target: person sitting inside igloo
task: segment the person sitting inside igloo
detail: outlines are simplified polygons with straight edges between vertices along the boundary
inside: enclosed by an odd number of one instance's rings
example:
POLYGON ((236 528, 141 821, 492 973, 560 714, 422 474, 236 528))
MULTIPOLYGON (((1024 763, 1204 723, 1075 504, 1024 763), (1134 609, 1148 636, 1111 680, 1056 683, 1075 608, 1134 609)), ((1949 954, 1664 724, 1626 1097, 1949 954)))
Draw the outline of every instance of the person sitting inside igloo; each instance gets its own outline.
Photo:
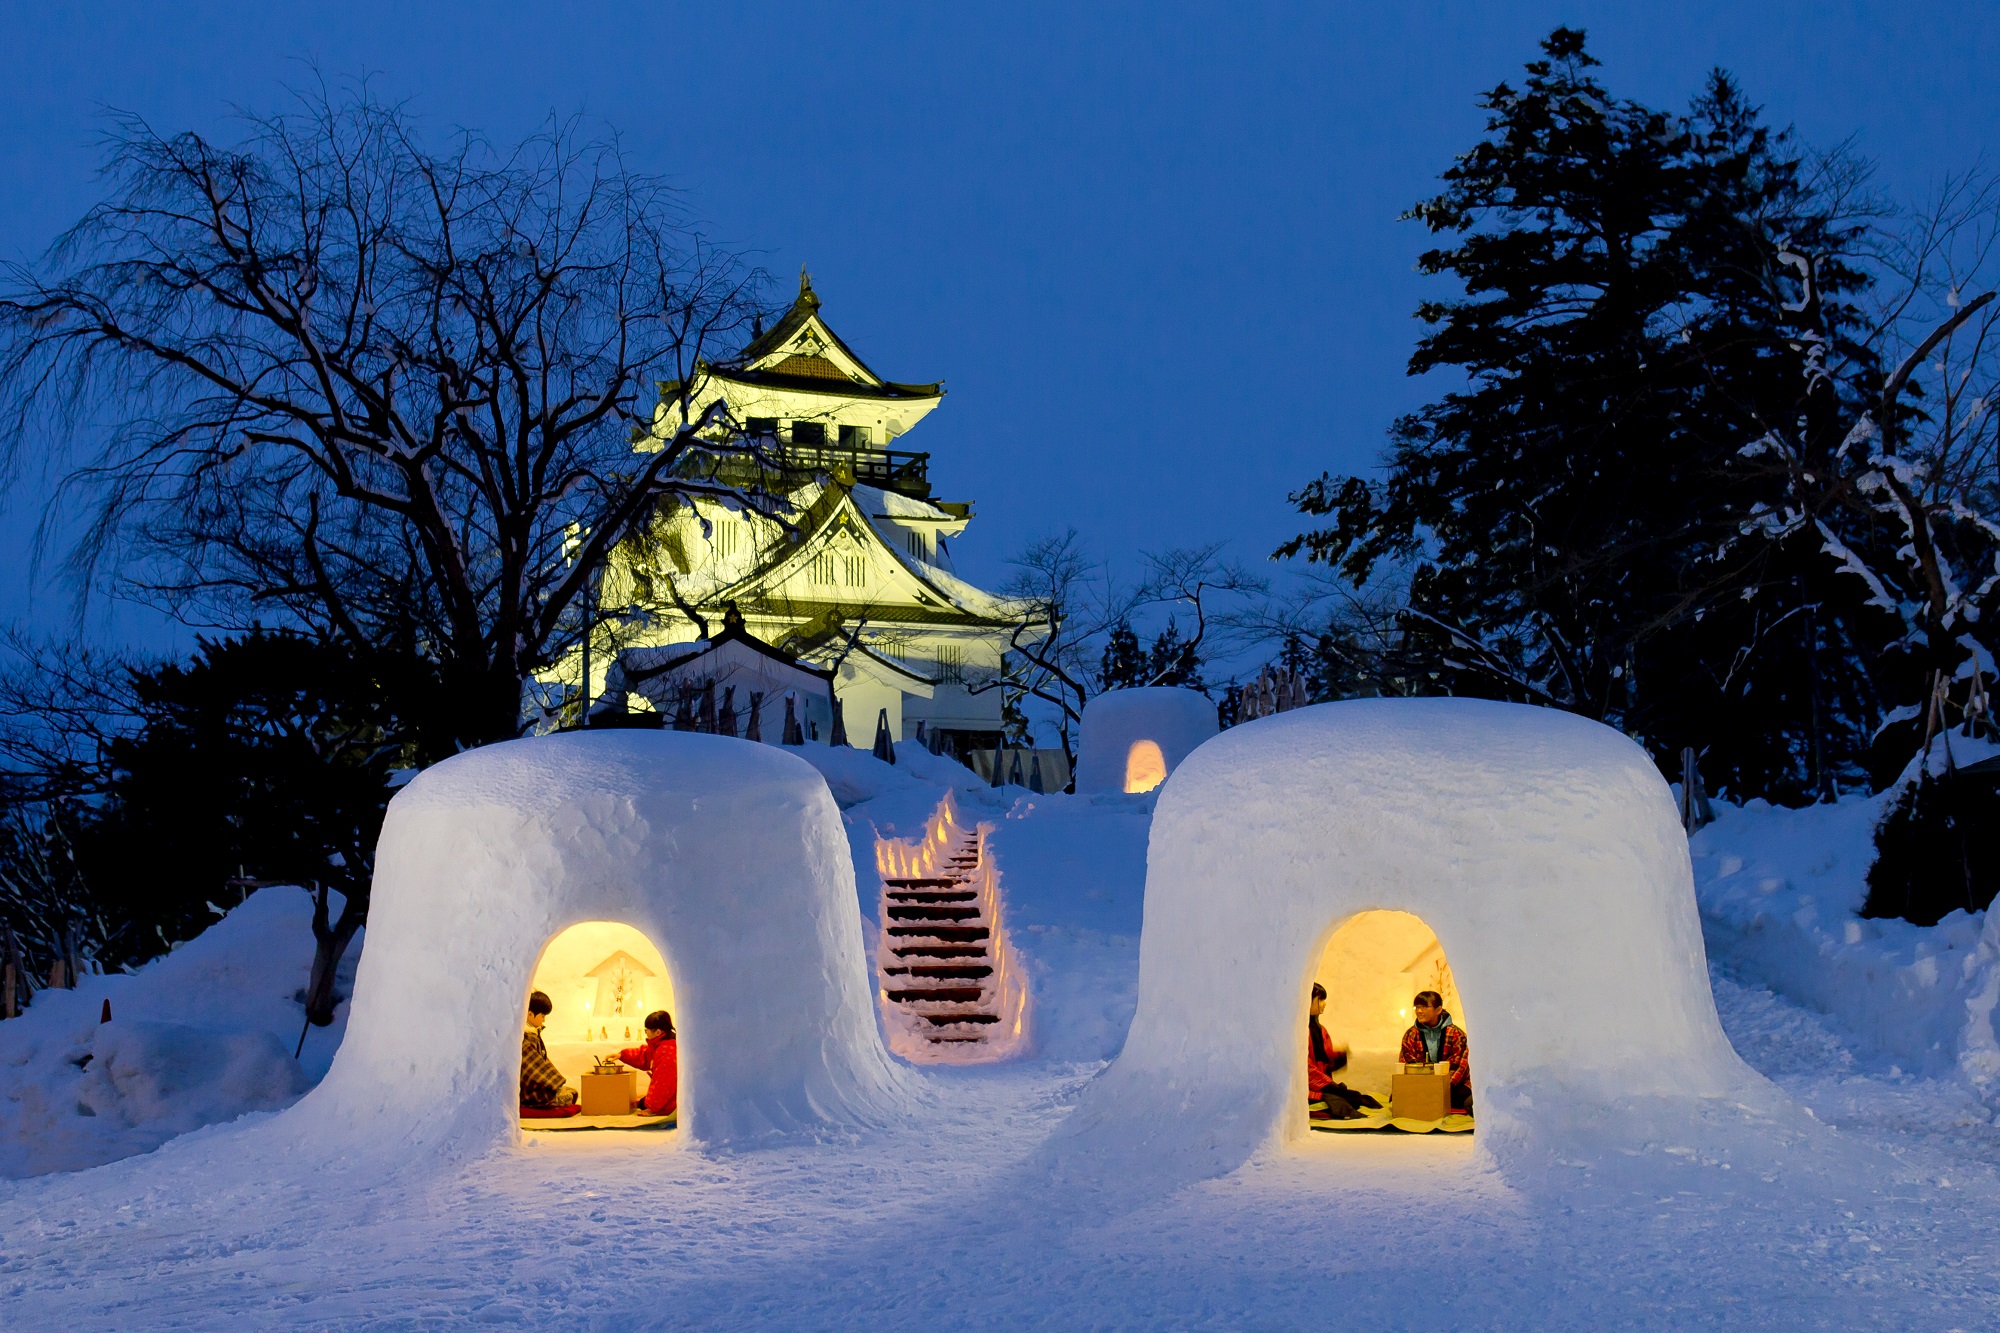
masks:
POLYGON ((551 997, 537 989, 529 997, 526 1024, 523 1036, 520 1078, 520 1103, 524 1112, 562 1110, 576 1106, 578 1098, 576 1090, 568 1087, 563 1076, 549 1058, 541 1031, 553 1009, 551 997))
POLYGON ((620 1061, 650 1074, 649 1084, 635 1109, 639 1115, 666 1116, 677 1110, 677 1035, 670 1013, 665 1010, 654 1010, 644 1020, 646 1039, 642 1046, 619 1051, 620 1061))
POLYGON ((1453 1023, 1451 1014, 1444 1009, 1442 996, 1436 991, 1426 990, 1414 996, 1413 1005, 1416 1021, 1404 1034, 1399 1057, 1403 1064, 1447 1064, 1450 1072, 1450 1106, 1455 1112, 1472 1113, 1468 1044, 1465 1032, 1453 1023))
POLYGON ((1381 1103, 1373 1097, 1356 1091, 1333 1079, 1333 1075, 1346 1066, 1349 1057, 1346 1048, 1335 1044, 1327 1035, 1320 1020, 1326 1006, 1328 994, 1323 985, 1314 982, 1311 993, 1307 1039, 1308 1103, 1324 1105, 1310 1111, 1311 1118, 1343 1120, 1359 1118, 1361 1107, 1379 1108, 1381 1103))

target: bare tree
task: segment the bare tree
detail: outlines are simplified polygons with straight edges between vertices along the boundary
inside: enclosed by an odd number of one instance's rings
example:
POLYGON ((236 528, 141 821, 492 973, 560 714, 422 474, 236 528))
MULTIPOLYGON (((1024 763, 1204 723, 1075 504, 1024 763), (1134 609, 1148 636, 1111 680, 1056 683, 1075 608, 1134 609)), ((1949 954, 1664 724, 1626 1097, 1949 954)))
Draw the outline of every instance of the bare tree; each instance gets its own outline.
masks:
MULTIPOLYGON (((1258 622, 1253 608, 1262 602, 1269 592, 1269 581, 1222 557, 1222 543, 1196 548, 1179 548, 1144 555, 1146 572, 1133 598, 1134 608, 1150 605, 1187 609, 1194 616, 1194 634, 1179 645, 1179 654, 1190 661, 1198 660, 1212 625, 1241 646, 1247 630, 1258 622)), ((1157 683, 1174 664, 1163 662, 1152 683, 1157 683)))
POLYGON ((760 276, 707 244, 663 182, 630 169, 616 144, 563 120, 507 149, 466 134, 433 152, 404 107, 320 86, 282 114, 246 116, 243 141, 227 146, 120 117, 108 133, 107 195, 33 267, 9 266, 0 304, 0 439, 14 463, 47 446, 62 479, 44 533, 86 514, 66 562, 81 589, 112 570, 189 622, 238 626, 255 615, 376 647, 398 639, 442 662, 464 704, 463 739, 472 744, 518 733, 524 682, 562 651, 605 552, 661 503, 726 489, 714 482, 716 455, 743 447, 718 407, 691 413, 703 358, 727 351, 754 314, 760 276))
MULTIPOLYGON (((2000 180, 1976 174, 1947 181, 1929 207, 1884 232, 1875 260, 1889 279, 1875 336, 1895 357, 1873 403, 1851 420, 1840 419, 1838 445, 1822 459, 1799 434, 1776 428, 1745 451, 1787 471, 1793 504, 1762 516, 1758 535, 1780 539, 1793 532, 1814 533, 1825 556, 1866 587, 1867 603, 1893 623, 1889 659, 1910 664, 1913 690, 1888 684, 1894 708, 1882 724, 1916 723, 1924 746, 1948 722, 1990 728, 1987 686, 1993 672, 1993 615, 2000 610, 2000 358, 2000 308, 1992 288, 2000 258, 2000 180)), ((1815 256, 1788 255, 1800 281, 1800 307, 1810 327, 1820 325, 1815 256)), ((1808 365, 1805 422, 1813 406, 1833 399, 1816 357, 1808 365)))
POLYGON ((1122 590, 1106 566, 1092 558, 1082 537, 1072 528, 1061 534, 1034 541, 1010 562, 1016 570, 1002 591, 1026 603, 1028 611, 1013 630, 1001 672, 967 686, 973 694, 999 687, 1012 704, 1030 697, 1054 708, 1061 747, 1073 766, 1075 755, 1073 737, 1080 724, 1084 705, 1096 690, 1094 670, 1102 636, 1130 610, 1132 594, 1122 590))

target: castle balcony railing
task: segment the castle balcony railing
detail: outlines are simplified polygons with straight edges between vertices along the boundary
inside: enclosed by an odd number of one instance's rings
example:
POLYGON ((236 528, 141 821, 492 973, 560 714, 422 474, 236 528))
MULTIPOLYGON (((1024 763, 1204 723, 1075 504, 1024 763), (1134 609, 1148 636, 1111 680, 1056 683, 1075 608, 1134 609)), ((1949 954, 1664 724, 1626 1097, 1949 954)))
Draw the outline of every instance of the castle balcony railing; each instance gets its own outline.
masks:
POLYGON ((888 449, 866 444, 806 443, 767 436, 754 438, 767 458, 787 474, 826 474, 849 477, 855 482, 921 499, 929 499, 928 453, 888 449))

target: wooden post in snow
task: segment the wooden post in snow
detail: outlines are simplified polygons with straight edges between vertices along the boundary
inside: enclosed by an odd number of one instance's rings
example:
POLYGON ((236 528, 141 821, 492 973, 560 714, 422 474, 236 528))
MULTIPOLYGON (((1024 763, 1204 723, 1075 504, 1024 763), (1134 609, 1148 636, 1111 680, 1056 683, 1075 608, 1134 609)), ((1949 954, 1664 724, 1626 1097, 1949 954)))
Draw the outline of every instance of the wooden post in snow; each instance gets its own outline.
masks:
POLYGON ((0 1018, 9 1019, 18 1017, 20 1012, 19 989, 23 973, 17 938, 10 925, 5 928, 5 941, 4 958, 0 958, 0 1018))
POLYGON ((1680 812, 1684 829, 1691 834, 1715 819, 1713 811, 1704 789, 1697 762, 1696 751, 1691 747, 1685 747, 1682 753, 1680 812))

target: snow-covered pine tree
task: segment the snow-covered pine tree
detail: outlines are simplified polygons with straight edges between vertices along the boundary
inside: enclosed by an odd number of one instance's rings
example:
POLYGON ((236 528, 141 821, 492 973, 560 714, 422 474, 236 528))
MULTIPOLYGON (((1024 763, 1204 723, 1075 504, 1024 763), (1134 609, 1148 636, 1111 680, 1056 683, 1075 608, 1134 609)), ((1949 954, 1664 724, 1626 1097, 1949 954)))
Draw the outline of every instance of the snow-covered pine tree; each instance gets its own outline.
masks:
MULTIPOLYGON (((1422 271, 1458 282, 1462 296, 1423 302, 1417 314, 1427 327, 1409 371, 1456 370, 1464 385, 1396 423, 1384 482, 1325 475, 1292 496, 1303 513, 1333 520, 1279 548, 1334 566, 1360 587, 1382 566, 1411 570, 1396 664, 1400 688, 1501 697, 1561 707, 1616 724, 1643 740, 1674 773, 1683 745, 1706 751, 1704 770, 1719 790, 1784 797, 1810 796, 1866 737, 1852 715, 1852 654, 1836 641, 1846 627, 1811 552, 1796 545, 1737 543, 1744 521, 1770 498, 1770 479, 1738 465, 1739 449, 1792 409, 1805 353, 1781 299, 1785 247, 1810 236, 1829 292, 1850 293, 1864 280, 1837 260, 1853 233, 1806 181, 1800 154, 1761 124, 1730 78, 1717 72, 1685 116, 1613 97, 1597 79, 1581 31, 1556 29, 1518 87, 1503 84, 1486 95, 1487 135, 1443 174, 1444 191, 1410 213, 1448 243, 1421 256, 1422 271)), ((1831 383, 1843 395, 1867 358, 1839 324, 1845 372, 1831 383)))

